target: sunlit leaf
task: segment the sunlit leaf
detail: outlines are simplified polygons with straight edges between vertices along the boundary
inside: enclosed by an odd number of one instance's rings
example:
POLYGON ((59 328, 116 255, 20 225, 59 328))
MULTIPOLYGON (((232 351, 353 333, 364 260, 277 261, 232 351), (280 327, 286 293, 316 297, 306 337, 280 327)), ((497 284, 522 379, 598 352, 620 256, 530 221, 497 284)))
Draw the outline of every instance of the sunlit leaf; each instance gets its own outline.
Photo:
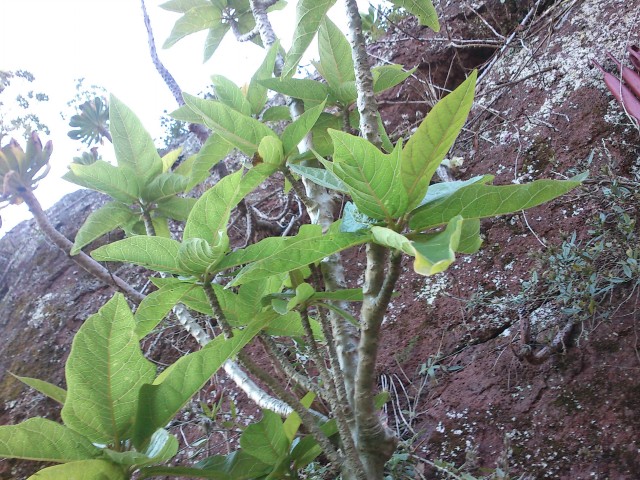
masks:
POLYGON ((178 250, 180 245, 179 242, 167 238, 138 235, 115 242, 101 247, 91 252, 91 256, 98 261, 115 261, 131 263, 145 267, 155 271, 177 274, 183 273, 177 261, 178 250))
POLYGON ((77 233, 75 239, 70 255, 75 255, 79 253, 83 247, 105 234, 112 231, 134 217, 133 211, 127 206, 119 202, 108 202, 103 206, 91 213, 77 233))

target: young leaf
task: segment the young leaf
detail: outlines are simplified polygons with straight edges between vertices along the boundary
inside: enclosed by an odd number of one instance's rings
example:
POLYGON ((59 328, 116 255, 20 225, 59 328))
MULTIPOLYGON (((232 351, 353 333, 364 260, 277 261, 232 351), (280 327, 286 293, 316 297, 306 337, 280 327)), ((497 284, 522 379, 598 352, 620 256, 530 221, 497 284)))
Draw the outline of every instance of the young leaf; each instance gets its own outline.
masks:
POLYGON ((267 88, 260 83, 263 80, 270 79, 273 74, 277 54, 280 47, 279 41, 276 41, 269 49, 262 63, 251 79, 247 89, 246 98, 251 106, 251 113, 256 115, 260 113, 264 107, 267 99, 267 88))
POLYGON ((192 238, 200 238, 212 242, 218 236, 220 231, 226 231, 227 224, 231 213, 242 197, 236 196, 242 180, 242 171, 238 171, 225 177, 208 190, 199 198, 191 211, 186 223, 183 238, 185 240, 192 238))
POLYGON ((321 168, 309 167, 296 164, 289 164, 288 167, 292 172, 304 177, 321 186, 344 193, 348 193, 348 187, 336 176, 328 170, 321 168))
POLYGON ((315 124, 323 110, 326 102, 324 101, 320 104, 307 110, 294 121, 288 125, 284 130, 281 137, 284 148, 284 153, 285 159, 298 150, 297 146, 311 130, 315 124))
POLYGON ((308 79, 284 78, 273 78, 260 81, 260 84, 274 91, 290 97, 299 99, 303 101, 305 108, 311 108, 324 102, 327 98, 328 94, 328 90, 326 85, 320 82, 308 79))
POLYGON ((425 240, 420 240, 412 242, 416 252, 414 264, 414 270, 418 273, 424 275, 432 275, 445 271, 455 259, 455 253, 458 248, 461 234, 463 220, 461 216, 456 216, 450 220, 445 230, 425 240))
POLYGON ((78 254, 82 248, 103 235, 114 230, 134 217, 133 211, 127 206, 119 202, 109 202, 104 205, 90 214, 76 235, 74 243, 70 253, 72 256, 78 254))
POLYGON ((63 405, 66 399, 66 391, 63 389, 53 384, 39 379, 28 377, 19 376, 12 374, 16 379, 42 393, 48 397, 63 405))
POLYGON ((460 215, 466 219, 491 217, 530 208, 546 202, 566 193, 576 187, 586 178, 586 173, 565 181, 559 180, 538 180, 528 184, 497 186, 476 183, 460 189, 451 195, 436 200, 416 209, 412 214, 409 225, 412 230, 419 231, 446 223, 456 215, 460 215))
POLYGON ((270 276, 295 270, 320 260, 332 254, 363 243, 369 240, 370 236, 366 234, 361 234, 334 232, 323 234, 320 225, 309 225, 300 229, 300 233, 293 237, 275 237, 267 238, 242 250, 238 250, 224 258, 217 268, 223 269, 249 262, 237 275, 230 286, 239 285, 243 283, 262 279, 270 276))
POLYGON ((62 177, 66 180, 81 186, 104 193, 121 202, 130 205, 135 204, 138 200, 140 188, 134 173, 126 168, 115 167, 107 162, 102 160, 98 160, 89 165, 84 165, 72 163, 69 167, 71 170, 62 177))
POLYGON ((109 105, 109 124, 116 158, 119 166, 125 166, 132 170, 138 178, 148 180, 163 172, 163 163, 150 136, 134 113, 116 97, 111 94, 109 105))
POLYGON ((277 414, 268 410, 263 410, 263 418, 258 422, 250 425, 245 429, 240 438, 240 447, 247 453, 264 463, 271 465, 276 465, 281 457, 288 453, 289 441, 284 430, 282 421, 277 414))
POLYGON ((179 159, 183 149, 182 147, 172 150, 164 155, 161 160, 163 165, 163 172, 168 172, 178 159, 179 159))
POLYGON ((336 0, 299 0, 296 10, 295 32, 293 36, 292 45, 286 57, 282 73, 282 77, 286 78, 292 76, 296 71, 300 60, 310 44, 319 28, 321 22, 330 8, 335 4, 336 0))
POLYGON ((372 72, 374 83, 374 93, 379 93, 391 88, 403 82, 407 78, 413 74, 418 69, 416 67, 408 71, 404 70, 402 65, 397 65, 386 65, 372 68, 372 72))
POLYGON ((148 294, 138 307, 135 313, 134 318, 136 323, 135 330, 138 339, 142 339, 158 325, 189 290, 193 289, 194 285, 187 283, 178 283, 164 286, 158 290, 148 294))
POLYGON ((213 75, 211 78, 215 95, 218 100, 224 104, 245 115, 249 116, 252 112, 251 104, 246 99, 241 89, 237 85, 227 78, 221 75, 213 75))
POLYGON ((134 444, 139 448, 145 445, 147 441, 154 432, 168 423, 171 419, 222 365, 226 361, 235 355, 265 326, 263 321, 259 320, 251 323, 241 331, 234 331, 234 336, 228 340, 219 335, 204 348, 182 357, 161 374, 155 381, 153 385, 144 385, 140 391, 138 407, 133 437, 134 444))
POLYGON ((111 462, 99 459, 81 460, 46 468, 31 476, 28 480, 59 480, 63 479, 68 480, 127 480, 128 476, 121 467, 111 462))
POLYGON ((474 71, 460 86, 437 103, 405 145, 402 155, 402 161, 401 176, 409 198, 409 210, 415 208, 423 199, 427 191, 432 176, 457 137, 465 122, 473 101, 477 71, 474 71))
POLYGON ((283 144, 281 140, 273 137, 264 137, 260 143, 258 151, 258 154, 264 163, 272 165, 277 168, 281 166, 284 162, 285 155, 283 149, 283 144))
POLYGON ((230 143, 251 157, 258 149, 259 144, 263 137, 268 136, 278 137, 271 129, 259 121, 249 116, 242 114, 220 102, 208 100, 204 100, 194 96, 184 94, 183 96, 187 105, 196 113, 202 117, 206 125, 230 143))
POLYGON ((399 172, 401 163, 401 143, 397 145, 395 150, 389 154, 384 154, 372 144, 365 139, 335 130, 329 131, 334 143, 334 150, 333 163, 324 162, 326 166, 348 186, 353 200, 360 211, 373 218, 380 219, 392 219, 402 216, 406 211, 408 200, 399 172))
POLYGON ((119 465, 141 467, 139 466, 151 465, 161 463, 171 459, 177 454, 179 446, 176 437, 172 435, 164 429, 158 429, 152 436, 148 446, 143 452, 129 451, 121 452, 106 448, 103 454, 113 462, 119 465))
POLYGON ((199 238, 190 238, 183 241, 178 252, 178 263, 183 271, 198 277, 204 275, 213 269, 224 255, 229 247, 229 239, 225 230, 217 231, 215 237, 211 240, 211 244, 206 240, 199 238))
POLYGON ((431 0, 388 0, 393 4, 406 10, 417 17, 421 25, 430 27, 434 32, 438 32, 440 29, 436 11, 431 0))
POLYGON ((47 419, 36 417, 27 420, 17 425, 0 426, 0 457, 13 458, 61 463, 98 457, 101 453, 99 449, 93 445, 89 439, 67 427, 47 419))
POLYGON ((348 40, 336 25, 325 15, 320 24, 318 36, 318 47, 320 59, 320 65, 323 76, 329 85, 334 88, 346 82, 355 80, 354 66, 352 58, 351 47, 348 40))
POLYGON ((115 444, 126 438, 136 412, 138 391, 142 385, 153 380, 156 366, 144 358, 137 337, 134 332, 135 324, 133 316, 122 294, 117 294, 95 314, 87 319, 74 338, 65 370, 68 389, 66 401, 61 413, 63 420, 67 426, 85 435, 94 443, 115 444))
POLYGON ((121 240, 101 247, 91 252, 91 256, 98 261, 118 261, 131 263, 145 267, 155 271, 177 274, 183 273, 178 263, 177 257, 180 244, 176 241, 171 239, 159 237, 151 237, 143 235, 138 235, 121 240))

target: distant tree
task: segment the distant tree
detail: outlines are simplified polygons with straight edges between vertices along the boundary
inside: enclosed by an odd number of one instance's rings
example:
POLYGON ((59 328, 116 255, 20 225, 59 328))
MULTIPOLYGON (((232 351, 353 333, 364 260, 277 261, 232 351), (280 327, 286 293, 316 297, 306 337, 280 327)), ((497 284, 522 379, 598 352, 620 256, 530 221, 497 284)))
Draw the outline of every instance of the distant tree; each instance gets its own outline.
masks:
POLYGON ((50 134, 48 126, 42 122, 37 114, 37 104, 48 101, 48 95, 33 89, 31 84, 35 81, 35 76, 27 70, 8 71, 0 70, 0 145, 3 139, 15 131, 21 132, 24 138, 28 139, 33 131, 39 131, 50 134))

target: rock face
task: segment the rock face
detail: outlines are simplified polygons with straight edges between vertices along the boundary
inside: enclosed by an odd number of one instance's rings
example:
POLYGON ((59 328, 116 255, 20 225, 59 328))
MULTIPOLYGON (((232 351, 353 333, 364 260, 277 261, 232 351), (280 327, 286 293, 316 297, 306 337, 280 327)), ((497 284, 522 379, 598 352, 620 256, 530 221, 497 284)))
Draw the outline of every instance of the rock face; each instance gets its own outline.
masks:
MULTIPOLYGON (((483 68, 475 106, 465 129, 450 155, 453 175, 460 180, 491 172, 497 184, 566 177, 589 169, 591 180, 580 190, 541 207, 516 215, 483 222, 484 248, 478 254, 460 259, 454 269, 427 279, 413 275, 408 262, 384 328, 380 364, 380 385, 393 393, 386 413, 411 454, 426 460, 443 459, 479 477, 486 468, 525 478, 576 479, 640 479, 640 357, 638 353, 638 270, 629 259, 638 259, 638 209, 640 177, 639 131, 605 90, 600 74, 589 64, 592 58, 605 62, 607 50, 624 59, 625 45, 638 42, 640 2, 615 0, 551 1, 482 0, 474 2, 438 2, 443 32, 434 35, 407 19, 391 29, 395 32, 370 48, 376 57, 419 69, 409 81, 381 98, 382 113, 389 132, 405 138, 443 91, 457 86, 471 68, 483 68), (523 350, 540 351, 570 322, 573 330, 563 349, 538 366, 522 359, 523 350), (532 336, 524 345, 520 330, 528 322, 532 336)), ((76 267, 65 255, 47 244, 30 221, 22 224, 0 240, 0 424, 16 423, 32 415, 58 416, 54 403, 26 390, 7 372, 40 378, 62 385, 64 361, 74 332, 113 292, 76 267)), ((104 197, 79 191, 66 197, 49 212, 55 226, 71 240, 88 213, 104 201, 104 197)), ((392 478, 440 478, 427 462, 418 461, 412 466, 400 464, 392 478), (406 473, 411 467, 425 476, 406 473)), ((0 461, 0 479, 24 478, 26 469, 13 462, 0 461)), ((120 269, 118 273, 140 288, 146 280, 138 269, 120 269)))

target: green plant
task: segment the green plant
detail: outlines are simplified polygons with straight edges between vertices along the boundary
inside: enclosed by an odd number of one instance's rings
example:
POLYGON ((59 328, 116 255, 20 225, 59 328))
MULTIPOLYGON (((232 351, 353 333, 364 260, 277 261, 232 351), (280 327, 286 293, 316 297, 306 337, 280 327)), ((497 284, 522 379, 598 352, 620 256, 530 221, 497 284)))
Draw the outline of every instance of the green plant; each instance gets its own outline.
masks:
MULTIPOLYGON (((159 474, 215 478, 294 478, 322 454, 332 475, 339 471, 343 479, 383 479, 387 461, 393 458, 398 439, 377 414, 385 395, 376 397, 375 369, 381 324, 400 274, 403 254, 414 258, 413 270, 427 276, 447 270, 459 254, 472 254, 481 247, 480 219, 533 207, 570 191, 582 182, 584 174, 565 181, 541 180, 521 185, 493 186, 491 175, 434 185, 429 182, 463 126, 473 102, 476 72, 436 105, 412 136, 393 145, 384 133, 374 94, 402 81, 409 75, 398 66, 370 71, 356 2, 346 0, 351 42, 325 16, 333 1, 299 0, 294 43, 284 58, 268 19, 268 10, 279 3, 254 0, 246 2, 171 0, 164 8, 181 13, 168 45, 197 30, 210 30, 205 55, 210 55, 228 29, 243 37, 256 27, 267 57, 244 91, 223 76, 214 76, 215 101, 183 94, 185 104, 173 114, 176 119, 209 127, 213 132, 199 153, 172 170, 177 152, 161 158, 135 114, 111 96, 109 122, 118 166, 98 160, 87 165, 72 164, 66 179, 110 195, 115 200, 91 215, 72 244, 49 224, 29 186, 7 192, 26 201, 44 231, 86 269, 127 294, 138 306, 133 316, 121 296, 114 297, 78 335, 73 346, 83 361, 67 363, 68 388, 62 418, 72 431, 88 438, 82 457, 45 456, 26 424, 1 428, 0 456, 51 460, 64 463, 42 471, 51 478, 69 478, 74 469, 92 465, 83 478, 128 478, 136 468, 141 478, 159 474), (260 396, 260 404, 289 418, 283 421, 270 410, 241 434, 240 449, 226 456, 214 456, 188 467, 147 466, 167 459, 172 450, 156 456, 145 453, 158 432, 218 369, 246 369, 277 398, 260 396), (313 224, 301 226, 295 236, 272 236, 240 248, 231 249, 228 229, 232 211, 241 204, 248 213, 247 195, 279 171, 305 206, 313 224), (155 328, 171 310, 178 311, 203 348, 187 354, 156 377, 140 353, 138 341, 155 328), (152 279, 158 290, 145 296, 102 268, 96 261, 129 262, 163 274, 152 279), (206 179, 209 169, 235 148, 253 161, 225 177, 194 201, 178 196, 206 179), (346 288, 340 252, 366 245, 365 282, 363 288, 346 288), (320 42, 319 64, 325 83, 290 78, 316 32, 320 42), (281 110, 264 110, 269 88, 294 98, 290 123, 279 133, 257 117, 280 118, 281 110), (242 348, 255 338, 284 377, 308 394, 300 399, 242 348), (313 370, 291 363, 279 348, 289 338, 303 339, 313 370), (128 385, 123 398, 102 402, 103 391, 90 385, 108 358, 105 385, 128 385), (130 236, 85 254, 80 250, 96 238, 119 226, 130 236), (208 317, 214 338, 188 319, 188 308, 208 317), (168 231, 166 218, 185 221, 181 239, 175 239, 168 231), (342 217, 334 218, 333 197, 349 195, 342 217), (19 430, 30 441, 28 453, 18 449, 11 433, 19 430), (111 325, 118 339, 126 337, 125 348, 118 348, 101 329, 111 325), (314 396, 328 405, 329 418, 309 407, 314 396), (113 421, 96 434, 90 415, 113 421), (348 111, 356 102, 358 115, 348 111), (106 358, 94 349, 108 350, 106 358)), ((432 4, 428 1, 397 2, 433 29, 440 28, 432 4)), ((401 456, 390 466, 399 468, 401 456)))

